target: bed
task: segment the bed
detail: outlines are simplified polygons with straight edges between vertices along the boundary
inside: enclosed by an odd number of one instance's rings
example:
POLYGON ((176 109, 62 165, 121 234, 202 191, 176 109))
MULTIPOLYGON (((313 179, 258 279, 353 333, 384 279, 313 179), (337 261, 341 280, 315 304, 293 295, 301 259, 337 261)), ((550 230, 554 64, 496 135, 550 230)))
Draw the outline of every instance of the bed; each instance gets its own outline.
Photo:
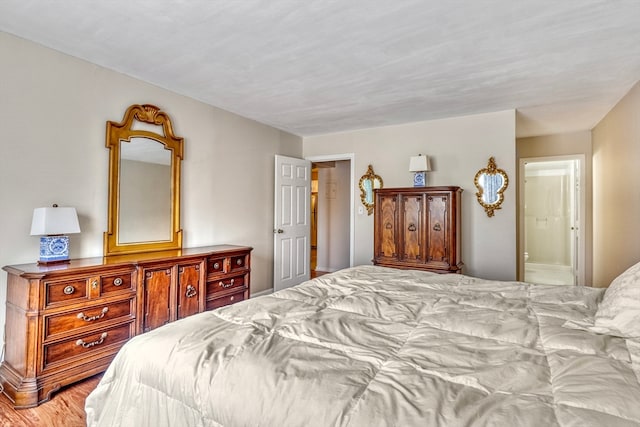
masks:
POLYGON ((87 426, 277 426, 581 426, 640 426, 640 341, 636 334, 640 322, 638 286, 632 287, 628 283, 640 280, 640 264, 606 292, 596 288, 488 281, 457 274, 441 274, 364 265, 325 275, 289 289, 183 319, 133 338, 124 346, 86 401, 87 426))

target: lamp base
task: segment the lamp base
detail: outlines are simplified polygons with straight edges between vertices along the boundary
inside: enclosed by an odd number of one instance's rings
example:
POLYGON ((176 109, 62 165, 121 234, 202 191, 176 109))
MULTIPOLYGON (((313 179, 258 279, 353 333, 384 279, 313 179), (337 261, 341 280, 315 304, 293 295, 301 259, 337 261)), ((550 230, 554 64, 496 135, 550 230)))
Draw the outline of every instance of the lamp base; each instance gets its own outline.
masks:
POLYGON ((48 264, 69 262, 69 240, 68 236, 62 235, 50 235, 46 236, 41 236, 40 241, 40 257, 38 264, 48 264))
POLYGON ((416 187, 425 187, 426 185, 426 172, 422 171, 420 172, 415 172, 414 175, 413 186, 416 187))

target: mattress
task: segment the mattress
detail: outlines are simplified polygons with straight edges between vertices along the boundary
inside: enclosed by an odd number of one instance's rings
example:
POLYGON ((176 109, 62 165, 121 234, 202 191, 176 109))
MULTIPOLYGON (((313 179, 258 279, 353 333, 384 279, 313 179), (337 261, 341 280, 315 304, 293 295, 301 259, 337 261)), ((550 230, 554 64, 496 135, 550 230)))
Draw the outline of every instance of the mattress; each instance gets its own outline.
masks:
POLYGON ((123 347, 85 403, 88 426, 274 426, 537 426, 640 426, 640 347, 637 341, 592 332, 578 325, 593 318, 604 290, 573 286, 551 286, 484 280, 457 274, 443 274, 361 265, 323 276, 288 289, 183 319, 133 338, 123 347))

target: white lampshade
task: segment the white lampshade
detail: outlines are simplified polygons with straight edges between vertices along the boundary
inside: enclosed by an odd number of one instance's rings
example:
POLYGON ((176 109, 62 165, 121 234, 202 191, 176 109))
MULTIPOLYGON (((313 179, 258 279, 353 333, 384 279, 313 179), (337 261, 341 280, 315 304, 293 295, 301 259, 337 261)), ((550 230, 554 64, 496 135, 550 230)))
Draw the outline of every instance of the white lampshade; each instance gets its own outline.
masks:
POLYGON ((430 167, 429 160, 428 156, 419 155, 417 156, 411 156, 410 161, 409 172, 415 172, 430 171, 430 167))
POLYGON ((76 209, 72 207, 58 207, 54 205, 54 207, 46 207, 34 209, 31 230, 31 235, 59 235, 64 234, 79 233, 80 229, 76 209))

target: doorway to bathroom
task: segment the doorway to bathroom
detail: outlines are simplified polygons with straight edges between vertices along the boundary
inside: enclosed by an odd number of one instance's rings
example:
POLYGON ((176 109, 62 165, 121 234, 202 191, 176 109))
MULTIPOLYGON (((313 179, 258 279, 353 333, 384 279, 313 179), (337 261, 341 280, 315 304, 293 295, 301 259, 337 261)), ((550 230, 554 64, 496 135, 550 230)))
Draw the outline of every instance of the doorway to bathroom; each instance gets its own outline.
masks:
POLYGON ((584 155, 532 158, 524 158, 520 160, 520 219, 522 226, 521 253, 524 258, 524 281, 539 284, 566 285, 584 285, 585 246, 584 241, 584 220, 585 200, 582 184, 584 180, 584 155))

